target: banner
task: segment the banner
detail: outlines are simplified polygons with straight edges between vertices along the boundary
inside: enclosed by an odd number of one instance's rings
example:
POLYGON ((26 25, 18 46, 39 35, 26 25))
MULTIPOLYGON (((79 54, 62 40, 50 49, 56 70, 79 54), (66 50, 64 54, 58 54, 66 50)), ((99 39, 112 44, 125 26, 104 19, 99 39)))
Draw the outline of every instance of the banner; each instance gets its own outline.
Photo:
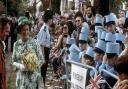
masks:
POLYGON ((87 70, 87 69, 81 67, 76 65, 72 64, 71 69, 71 89, 85 89, 86 82, 87 70))

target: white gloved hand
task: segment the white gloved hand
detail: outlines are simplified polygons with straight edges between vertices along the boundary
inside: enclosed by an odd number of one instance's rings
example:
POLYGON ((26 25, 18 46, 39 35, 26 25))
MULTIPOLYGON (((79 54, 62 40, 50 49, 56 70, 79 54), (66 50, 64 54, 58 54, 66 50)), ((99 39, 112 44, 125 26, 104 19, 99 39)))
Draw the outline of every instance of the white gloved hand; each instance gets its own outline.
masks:
POLYGON ((20 63, 15 62, 12 64, 22 71, 26 71, 24 70, 26 69, 24 65, 20 63))

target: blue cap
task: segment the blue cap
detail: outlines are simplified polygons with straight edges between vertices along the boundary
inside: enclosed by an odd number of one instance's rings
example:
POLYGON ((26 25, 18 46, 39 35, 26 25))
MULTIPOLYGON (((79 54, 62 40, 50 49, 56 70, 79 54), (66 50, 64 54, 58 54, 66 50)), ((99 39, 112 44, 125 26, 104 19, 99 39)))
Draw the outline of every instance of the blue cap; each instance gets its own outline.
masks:
POLYGON ((95 33, 98 33, 98 30, 104 30, 104 27, 102 26, 95 26, 95 33))
POLYGON ((69 49, 70 52, 79 53, 80 51, 79 46, 78 48, 76 44, 72 44, 70 48, 69 49))
POLYGON ((105 16, 106 20, 105 22, 106 24, 110 24, 115 23, 115 19, 116 19, 114 15, 112 14, 108 14, 110 15, 105 16))
POLYGON ((82 26, 81 31, 79 37, 79 41, 82 41, 80 40, 87 42, 87 41, 89 34, 89 30, 86 26, 82 26))
MULTIPOLYGON (((98 28, 97 29, 97 35, 98 39, 101 39, 101 35, 104 30, 104 28, 102 27, 98 28)), ((96 30, 96 29, 95 28, 95 30, 96 30)))
POLYGON ((102 31, 101 36, 100 40, 101 38, 101 40, 105 40, 106 35, 106 31, 102 31))
POLYGON ((69 49, 70 53, 69 56, 69 60, 74 60, 72 61, 80 62, 80 60, 79 56, 80 50, 76 45, 77 44, 72 44, 70 48, 69 49))
POLYGON ((128 11, 126 11, 126 18, 128 18, 128 11))
POLYGON ((96 14, 96 16, 95 20, 96 26, 103 26, 104 22, 104 17, 103 19, 102 15, 98 14, 96 14))
POLYGON ((85 26, 82 26, 81 31, 81 33, 85 33, 85 34, 89 35, 89 28, 85 26))
POLYGON ((66 44, 70 44, 70 45, 74 43, 74 39, 68 36, 66 42, 66 44))
POLYGON ((93 58, 94 58, 94 49, 92 47, 88 47, 85 53, 87 55, 93 58))
POLYGON ((123 43, 124 43, 125 39, 125 36, 119 33, 117 33, 115 34, 116 38, 116 41, 123 43))
POLYGON ((80 40, 87 42, 88 36, 86 33, 80 33, 79 37, 79 41, 82 41, 80 40))
POLYGON ((106 53, 115 54, 119 55, 117 54, 119 54, 119 50, 120 48, 119 43, 112 43, 108 42, 106 46, 106 53))
POLYGON ((98 41, 95 46, 95 48, 97 48, 103 51, 104 53, 106 50, 106 42, 102 41, 104 40, 98 39, 98 41))
POLYGON ((106 33, 105 40, 107 42, 114 42, 112 43, 116 42, 116 38, 115 34, 110 33, 112 32, 107 32, 109 33, 106 33))

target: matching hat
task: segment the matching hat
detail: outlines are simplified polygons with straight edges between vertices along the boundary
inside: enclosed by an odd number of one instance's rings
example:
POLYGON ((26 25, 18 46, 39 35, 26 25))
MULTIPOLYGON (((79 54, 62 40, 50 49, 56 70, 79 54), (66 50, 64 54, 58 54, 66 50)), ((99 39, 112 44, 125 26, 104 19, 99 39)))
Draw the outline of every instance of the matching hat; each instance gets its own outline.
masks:
POLYGON ((77 46, 76 44, 72 44, 70 48, 69 49, 70 53, 69 56, 69 60, 72 60, 76 62, 80 62, 80 60, 79 56, 80 50, 77 46))
POLYGON ((95 33, 97 33, 98 40, 99 39, 101 38, 102 31, 104 31, 104 30, 103 26, 95 26, 95 33))
POLYGON ((20 16, 17 21, 19 24, 22 20, 27 19, 29 19, 25 16, 20 16))
POLYGON ((107 25, 111 24, 115 24, 116 17, 112 14, 108 14, 110 15, 105 16, 105 24, 107 25))
POLYGON ((74 43, 74 39, 68 36, 66 42, 66 44, 72 45, 74 43))
POLYGON ((119 33, 117 33, 115 34, 116 38, 116 42, 119 43, 124 43, 125 39, 125 36, 119 33))
POLYGON ((87 43, 88 35, 84 33, 80 33, 79 38, 79 43, 87 43))
POLYGON ((95 26, 95 33, 98 33, 98 30, 104 30, 104 27, 102 26, 95 26))
POLYGON ((106 33, 106 31, 102 31, 101 36, 101 38, 100 39, 105 41, 106 33))
POLYGON ((19 17, 19 19, 17 21, 18 24, 16 28, 16 32, 20 33, 20 30, 21 32, 20 26, 25 25, 31 25, 32 24, 32 20, 31 20, 24 16, 23 16, 19 17))
POLYGON ((95 23, 96 26, 103 26, 104 24, 104 17, 103 19, 102 15, 98 14, 96 14, 95 23))
POLYGON ((118 56, 119 52, 119 48, 120 50, 119 43, 112 43, 108 42, 106 46, 106 53, 115 54, 117 54, 118 56))
POLYGON ((105 53, 106 49, 106 42, 100 39, 99 38, 97 43, 96 43, 94 51, 98 50, 96 49, 100 50, 105 53))
POLYGON ((81 32, 79 36, 79 43, 86 43, 89 35, 89 29, 87 27, 83 26, 81 30, 81 32))
POLYGON ((89 28, 86 26, 82 26, 81 31, 81 33, 84 33, 88 35, 89 33, 89 28))
POLYGON ((85 55, 87 55, 93 58, 94 58, 94 49, 92 47, 88 47, 85 53, 85 55))
POLYGON ((20 16, 22 17, 19 17, 18 21, 17 19, 18 25, 18 26, 26 24, 30 25, 31 24, 32 24, 31 20, 30 20, 26 17, 24 16, 20 16))
POLYGON ((126 11, 126 18, 128 18, 128 11, 126 11))
POLYGON ((116 38, 115 34, 110 33, 112 32, 107 32, 109 33, 106 33, 105 40, 107 42, 114 42, 112 43, 116 42, 116 38))

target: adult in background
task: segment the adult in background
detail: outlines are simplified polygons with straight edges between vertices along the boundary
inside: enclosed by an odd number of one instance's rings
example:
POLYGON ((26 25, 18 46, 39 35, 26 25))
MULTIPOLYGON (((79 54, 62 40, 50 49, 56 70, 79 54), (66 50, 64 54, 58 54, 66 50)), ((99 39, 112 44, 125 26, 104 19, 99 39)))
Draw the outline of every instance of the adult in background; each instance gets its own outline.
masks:
MULTIPOLYGON (((88 28, 89 30, 89 25, 85 22, 84 21, 83 15, 79 10, 75 15, 75 20, 76 30, 73 31, 72 35, 75 39, 75 42, 78 43, 79 37, 81 30, 81 29, 83 26, 88 28)), ((78 44, 77 43, 77 45, 78 45, 78 44)))
POLYGON ((51 42, 50 37, 49 28, 52 23, 53 13, 51 10, 46 10, 43 17, 44 24, 42 26, 38 34, 37 35, 37 41, 40 45, 42 49, 42 51, 45 57, 45 62, 46 62, 41 68, 41 74, 43 78, 44 82, 45 85, 45 81, 47 69, 49 60, 50 48, 50 43, 51 45, 50 40, 51 42))
POLYGON ((16 21, 16 17, 12 17, 11 27, 10 30, 11 42, 11 53, 13 50, 13 45, 14 43, 17 39, 16 27, 17 25, 16 21))
POLYGON ((9 34, 10 28, 10 20, 5 17, 0 17, 0 89, 6 89, 6 79, 5 66, 5 62, 4 49, 5 49, 4 46, 4 42, 3 42, 9 34))

